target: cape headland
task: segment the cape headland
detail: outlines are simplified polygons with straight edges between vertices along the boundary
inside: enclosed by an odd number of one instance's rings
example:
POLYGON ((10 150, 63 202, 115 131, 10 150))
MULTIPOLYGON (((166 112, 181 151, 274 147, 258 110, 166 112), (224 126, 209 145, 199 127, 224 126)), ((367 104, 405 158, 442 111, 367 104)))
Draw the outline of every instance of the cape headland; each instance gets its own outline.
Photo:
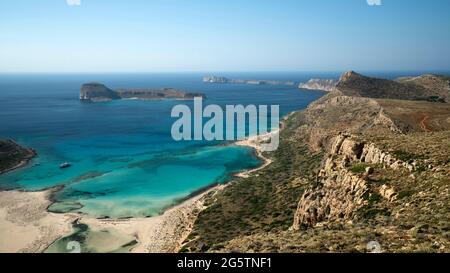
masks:
POLYGON ((242 79, 232 79, 224 77, 214 76, 207 76, 203 77, 203 82, 207 83, 226 84, 241 84, 262 85, 278 85, 295 86, 296 84, 295 82, 291 81, 268 80, 260 80, 252 79, 248 80, 242 79))
POLYGON ((334 89, 337 83, 337 81, 332 79, 310 79, 308 82, 299 84, 298 88, 302 89, 315 90, 330 92, 334 89))
POLYGON ((38 154, 32 149, 23 147, 11 140, 0 140, 0 174, 15 170, 22 167, 26 166, 31 159, 38 154))

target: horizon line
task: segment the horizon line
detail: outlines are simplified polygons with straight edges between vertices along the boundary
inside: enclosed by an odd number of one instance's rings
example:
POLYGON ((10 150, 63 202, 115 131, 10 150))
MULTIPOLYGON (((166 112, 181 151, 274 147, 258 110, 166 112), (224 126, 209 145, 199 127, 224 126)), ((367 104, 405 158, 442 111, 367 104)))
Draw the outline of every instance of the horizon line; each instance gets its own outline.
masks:
POLYGON ((436 69, 425 69, 421 70, 413 69, 409 70, 405 69, 394 70, 366 69, 356 70, 358 69, 344 69, 340 70, 253 70, 255 71, 249 70, 232 70, 190 71, 120 71, 0 71, 0 75, 11 74, 73 74, 141 74, 198 74, 203 73, 203 74, 226 73, 344 73, 348 71, 352 71, 364 73, 430 73, 434 72, 445 73, 450 73, 450 69, 448 70, 436 69))

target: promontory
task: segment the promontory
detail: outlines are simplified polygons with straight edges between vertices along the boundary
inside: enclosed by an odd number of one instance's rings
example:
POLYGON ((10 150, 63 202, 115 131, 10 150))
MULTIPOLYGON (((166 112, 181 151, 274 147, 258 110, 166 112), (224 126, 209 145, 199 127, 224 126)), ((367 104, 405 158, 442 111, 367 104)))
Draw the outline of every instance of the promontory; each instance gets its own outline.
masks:
POLYGON ((19 168, 24 167, 31 159, 37 155, 33 149, 23 147, 11 140, 0 140, 0 174, 15 170, 19 168))

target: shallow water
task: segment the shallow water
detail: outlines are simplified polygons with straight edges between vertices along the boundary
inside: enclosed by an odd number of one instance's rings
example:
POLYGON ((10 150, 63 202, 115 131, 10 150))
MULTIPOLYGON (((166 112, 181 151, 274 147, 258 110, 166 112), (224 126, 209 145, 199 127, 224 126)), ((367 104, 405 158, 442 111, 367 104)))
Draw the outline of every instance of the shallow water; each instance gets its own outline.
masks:
MULTIPOLYGON (((129 100, 92 104, 81 103, 78 99, 79 88, 83 83, 93 81, 101 82, 112 88, 129 87, 172 87, 189 91, 206 93, 207 99, 203 104, 244 104, 266 105, 279 104, 282 115, 300 109, 324 94, 320 92, 301 90, 292 87, 276 86, 228 85, 205 84, 201 82, 202 74, 142 74, 138 75, 0 75, 0 138, 12 138, 23 144, 36 149, 39 155, 28 167, 0 177, 0 187, 11 189, 39 190, 63 184, 65 188, 53 196, 58 202, 49 209, 60 212, 79 211, 98 217, 121 217, 152 216, 199 189, 214 183, 226 183, 232 173, 257 167, 260 163, 250 148, 227 146, 202 141, 176 142, 171 138, 170 129, 175 120, 169 116, 172 107, 181 103, 192 106, 192 102, 163 100, 159 101, 143 101, 129 100), (61 162, 71 162, 72 168, 59 169, 61 162)), ((225 74, 231 78, 248 78, 302 81, 314 76, 333 77, 337 75, 314 75, 281 73, 271 74, 225 74)))

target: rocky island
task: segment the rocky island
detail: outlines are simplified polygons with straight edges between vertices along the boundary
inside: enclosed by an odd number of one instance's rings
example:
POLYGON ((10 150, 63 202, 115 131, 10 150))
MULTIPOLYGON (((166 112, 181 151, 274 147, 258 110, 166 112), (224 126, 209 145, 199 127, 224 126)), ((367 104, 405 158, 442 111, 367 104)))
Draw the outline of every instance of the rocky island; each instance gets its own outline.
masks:
POLYGON ((109 88, 103 84, 99 83, 88 83, 82 85, 80 92, 80 100, 90 102, 102 102, 121 99, 129 99, 152 100, 167 99, 190 100, 194 99, 196 97, 200 97, 205 98, 205 95, 200 93, 189 93, 178 90, 173 88, 155 89, 140 88, 134 89, 121 89, 113 90, 109 88))
POLYGON ((234 79, 230 79, 225 77, 211 76, 207 76, 203 77, 203 82, 208 83, 229 84, 241 84, 262 85, 278 85, 295 86, 296 83, 292 81, 288 81, 266 80, 254 80, 234 79))
POLYGON ((315 90, 330 92, 333 90, 337 83, 337 81, 332 79, 310 79, 308 82, 299 84, 298 88, 302 89, 315 90))

